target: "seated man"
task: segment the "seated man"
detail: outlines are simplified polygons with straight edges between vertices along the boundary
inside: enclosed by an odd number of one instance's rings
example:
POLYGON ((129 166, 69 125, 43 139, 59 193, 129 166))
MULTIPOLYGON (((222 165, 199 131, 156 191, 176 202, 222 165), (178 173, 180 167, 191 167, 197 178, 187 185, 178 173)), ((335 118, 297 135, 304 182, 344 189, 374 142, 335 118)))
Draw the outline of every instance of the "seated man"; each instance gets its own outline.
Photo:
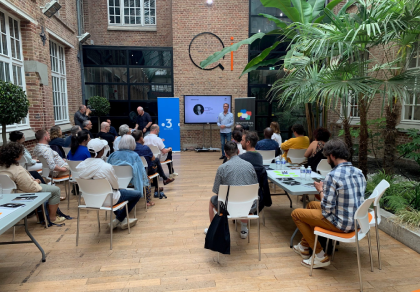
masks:
POLYGON ((50 220, 52 223, 59 224, 66 220, 65 218, 56 215, 60 198, 60 188, 53 185, 42 184, 39 179, 34 179, 28 171, 19 165, 19 160, 24 156, 24 148, 22 144, 15 142, 10 142, 0 148, 0 173, 9 176, 11 180, 15 182, 18 190, 27 193, 47 192, 51 192, 51 196, 49 199, 49 203, 48 207, 50 220))
POLYGON ((91 139, 95 138, 95 135, 91 133, 92 126, 92 122, 89 120, 85 120, 83 123, 83 127, 82 131, 84 131, 88 133, 91 138, 91 139))
POLYGON ((273 134, 273 130, 269 127, 266 127, 264 131, 264 139, 257 142, 256 146, 255 147, 256 150, 275 150, 275 155, 276 157, 280 155, 280 153, 279 144, 275 141, 271 139, 271 138, 273 134))
POLYGON ((316 188, 320 194, 321 202, 314 201, 309 203, 306 209, 299 208, 294 210, 291 215, 296 225, 300 231, 303 237, 299 244, 294 246, 293 250, 303 258, 302 265, 310 268, 311 264, 311 260, 309 252, 309 247, 315 252, 311 255, 315 257, 313 269, 323 267, 330 265, 330 261, 328 257, 324 252, 319 242, 314 248, 315 233, 313 228, 318 227, 335 232, 347 233, 354 231, 354 215, 356 211, 364 201, 364 195, 366 187, 366 181, 364 176, 360 169, 353 167, 351 163, 347 161, 349 154, 348 148, 344 142, 338 139, 333 139, 325 144, 323 152, 332 168, 331 172, 327 174, 324 182, 314 183, 316 188))
POLYGON ((109 119, 108 119, 105 121, 109 124, 110 128, 108 133, 112 135, 116 138, 118 135, 117 131, 116 130, 111 124, 111 120, 109 119))
MULTIPOLYGON (((111 164, 106 163, 102 158, 109 150, 108 141, 97 139, 91 139, 87 146, 92 157, 85 160, 78 165, 76 169, 79 173, 79 177, 83 179, 104 179, 108 180, 113 190, 113 204, 116 205, 125 201, 128 201, 128 211, 131 211, 142 196, 142 192, 134 190, 120 189, 119 190, 118 179, 111 164)), ((135 225, 138 219, 134 218, 130 218, 128 223, 125 207, 114 212, 116 216, 112 223, 112 228, 109 222, 108 225, 113 229, 118 226, 122 229, 127 229, 130 223, 130 227, 135 225)), ((108 199, 104 203, 105 206, 109 201, 108 199)))
POLYGON ((101 129, 97 136, 97 138, 99 138, 107 141, 110 148, 110 153, 112 153, 114 152, 113 143, 115 139, 115 137, 111 134, 109 134, 110 126, 107 122, 102 122, 101 125, 101 129))
POLYGON ((34 155, 38 157, 43 157, 47 161, 49 169, 53 172, 53 177, 60 177, 64 176, 69 175, 69 167, 67 163, 63 160, 57 152, 52 150, 48 144, 50 137, 49 133, 45 130, 38 130, 35 134, 35 139, 36 137, 37 144, 34 149, 34 155))
MULTIPOLYGON (((249 185, 258 183, 257 175, 252 164, 242 159, 238 155, 238 149, 235 142, 229 141, 224 146, 225 154, 229 160, 218 167, 214 183, 213 190, 212 190, 216 195, 211 198, 209 205, 209 214, 210 222, 213 220, 214 216, 213 208, 217 210, 218 208, 218 194, 220 185, 249 185)), ((247 238, 248 234, 247 224, 247 220, 242 220, 241 237, 243 239, 247 238)), ((256 202, 253 203, 250 213, 256 212, 256 202)), ((203 232, 207 233, 208 228, 203 232)))
MULTIPOLYGON (((172 148, 165 148, 165 145, 163 144, 163 140, 157 136, 159 133, 160 128, 157 124, 153 124, 150 128, 150 134, 145 137, 144 138, 144 144, 148 146, 153 145, 153 146, 157 146, 158 148, 161 152, 158 158, 159 158, 160 161, 172 160, 172 148)), ((168 177, 173 178, 174 176, 178 176, 178 173, 174 172, 173 165, 173 163, 169 163, 168 166, 170 176, 168 177)))
POLYGON ((139 130, 135 130, 132 134, 136 142, 136 147, 134 151, 140 156, 143 156, 147 162, 148 166, 148 175, 152 175, 158 172, 161 177, 162 177, 164 185, 168 184, 174 181, 174 178, 168 178, 165 174, 163 170, 159 159, 154 157, 153 153, 152 152, 148 146, 144 144, 143 132, 139 130))
POLYGON ((256 151, 255 152, 255 147, 258 142, 258 137, 257 133, 252 131, 247 131, 249 132, 245 132, 242 136, 242 140, 241 142, 243 150, 247 151, 239 156, 239 157, 251 163, 254 167, 255 168, 263 168, 263 158, 261 154, 256 151))
MULTIPOLYGON (((289 149, 307 149, 309 146, 310 142, 308 137, 304 136, 305 132, 303 126, 299 124, 296 124, 292 126, 292 130, 295 137, 290 139, 286 141, 281 144, 281 149, 285 152, 282 156, 286 158, 287 160, 287 153, 289 149)), ((290 159, 288 159, 289 161, 290 163, 290 159)))

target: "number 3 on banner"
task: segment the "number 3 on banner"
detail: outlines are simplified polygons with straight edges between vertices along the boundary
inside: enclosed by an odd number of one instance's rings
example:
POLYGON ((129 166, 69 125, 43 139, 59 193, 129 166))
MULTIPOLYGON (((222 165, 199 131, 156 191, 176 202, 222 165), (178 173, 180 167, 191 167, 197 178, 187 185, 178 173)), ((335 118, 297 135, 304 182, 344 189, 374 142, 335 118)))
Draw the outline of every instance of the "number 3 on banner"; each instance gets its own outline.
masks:
POLYGON ((173 119, 166 119, 167 123, 167 127, 166 125, 167 128, 171 128, 172 126, 171 120, 173 119))

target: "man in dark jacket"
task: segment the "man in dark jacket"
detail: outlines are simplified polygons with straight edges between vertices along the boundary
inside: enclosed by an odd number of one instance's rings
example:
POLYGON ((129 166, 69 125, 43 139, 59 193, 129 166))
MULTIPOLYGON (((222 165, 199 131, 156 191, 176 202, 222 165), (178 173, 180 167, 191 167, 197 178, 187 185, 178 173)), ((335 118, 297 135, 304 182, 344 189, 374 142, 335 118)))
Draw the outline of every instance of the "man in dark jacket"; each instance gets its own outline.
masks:
POLYGON ((83 123, 84 121, 89 119, 89 114, 91 113, 90 109, 87 109, 85 105, 80 105, 79 107, 79 111, 77 111, 74 115, 74 123, 82 128, 83 127, 83 123))

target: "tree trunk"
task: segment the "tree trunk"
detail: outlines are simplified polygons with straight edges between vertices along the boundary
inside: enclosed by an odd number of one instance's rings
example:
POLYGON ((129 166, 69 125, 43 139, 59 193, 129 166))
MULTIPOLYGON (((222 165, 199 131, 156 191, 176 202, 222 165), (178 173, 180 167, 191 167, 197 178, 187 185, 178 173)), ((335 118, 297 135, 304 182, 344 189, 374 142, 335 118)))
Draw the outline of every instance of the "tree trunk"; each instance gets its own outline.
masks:
POLYGON ((345 142, 349 150, 350 154, 350 156, 348 160, 350 162, 352 161, 353 153, 354 153, 352 139, 350 131, 350 124, 348 119, 344 117, 343 121, 343 125, 345 136, 344 134, 345 140, 345 142))
POLYGON ((397 131, 396 126, 400 111, 400 106, 394 102, 392 107, 387 106, 385 110, 386 116, 386 126, 384 132, 384 149, 383 164, 383 168, 386 174, 390 175, 394 175, 394 165, 396 149, 396 145, 397 131))
POLYGON ((3 145, 6 145, 7 144, 6 131, 6 125, 2 125, 2 137, 3 145))
POLYGON ((310 103, 306 103, 305 106, 305 110, 307 122, 308 136, 311 142, 312 140, 313 142, 313 136, 312 138, 313 130, 313 119, 312 106, 310 103))
POLYGON ((368 169, 367 166, 368 144, 369 135, 368 137, 367 113, 367 102, 364 97, 365 96, 361 95, 358 102, 359 108, 360 124, 359 147, 359 169, 361 169, 366 179, 367 177, 367 173, 368 169))

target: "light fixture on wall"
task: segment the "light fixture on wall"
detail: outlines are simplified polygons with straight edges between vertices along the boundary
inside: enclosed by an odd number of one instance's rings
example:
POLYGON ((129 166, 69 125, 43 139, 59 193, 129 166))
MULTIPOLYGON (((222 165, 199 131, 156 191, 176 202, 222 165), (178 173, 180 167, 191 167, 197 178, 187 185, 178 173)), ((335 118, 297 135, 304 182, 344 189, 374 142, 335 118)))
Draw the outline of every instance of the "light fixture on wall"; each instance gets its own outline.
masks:
POLYGON ((206 0, 207 5, 210 6, 213 4, 213 0, 206 0))
POLYGON ((91 36, 90 33, 87 32, 82 35, 77 37, 79 41, 80 42, 82 43, 86 41, 91 36))
POLYGON ((40 7, 42 9, 42 13, 48 17, 49 18, 50 18, 62 7, 56 0, 52 0, 44 6, 40 7))

